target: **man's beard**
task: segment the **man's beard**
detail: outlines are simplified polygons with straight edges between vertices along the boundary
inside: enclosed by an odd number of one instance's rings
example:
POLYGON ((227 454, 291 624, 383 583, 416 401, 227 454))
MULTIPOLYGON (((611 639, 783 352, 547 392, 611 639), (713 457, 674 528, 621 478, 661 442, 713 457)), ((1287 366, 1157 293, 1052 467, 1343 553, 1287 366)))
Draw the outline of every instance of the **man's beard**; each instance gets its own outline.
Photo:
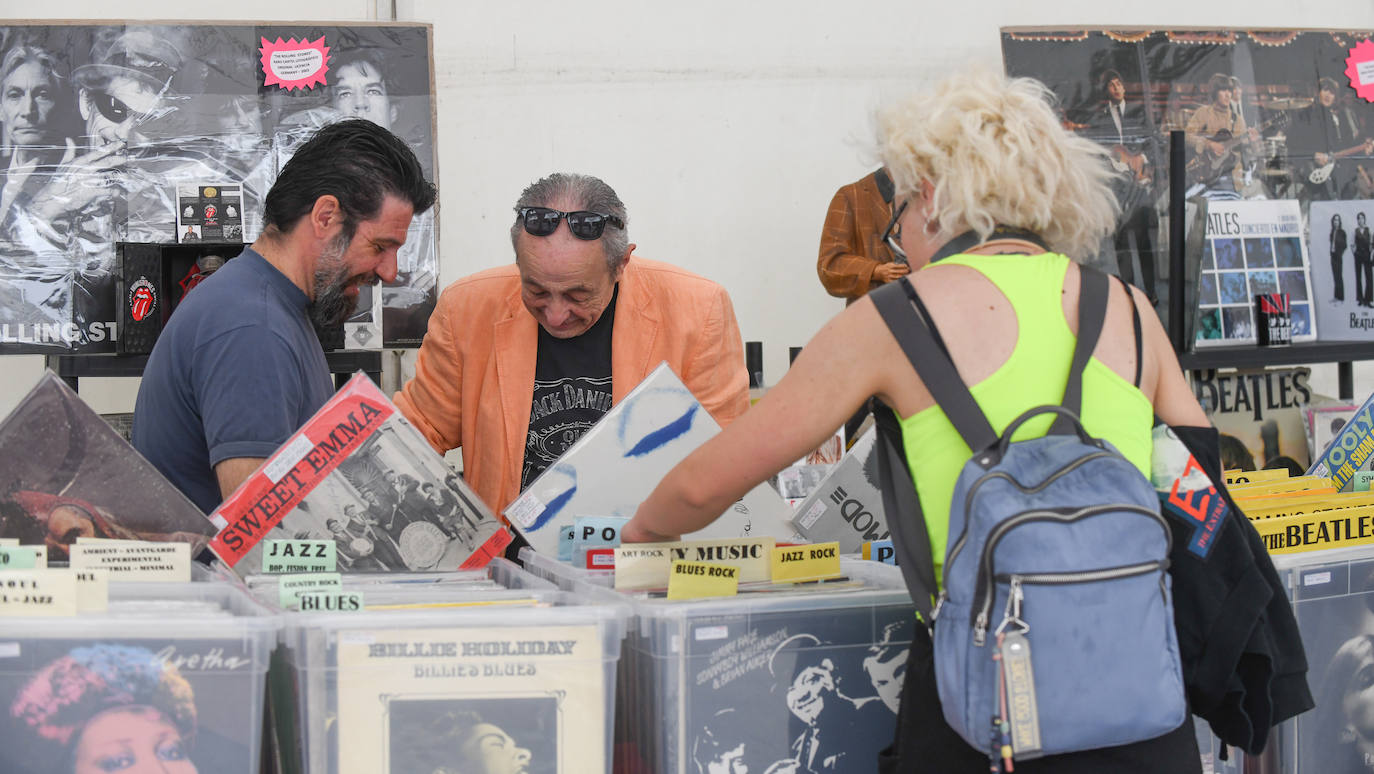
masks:
POLYGON ((324 329, 337 327, 356 310, 358 296, 349 296, 346 292, 351 285, 376 283, 375 274, 349 276, 348 268, 342 258, 352 240, 341 233, 324 251, 319 258, 314 276, 314 297, 308 307, 308 314, 316 328, 324 329))

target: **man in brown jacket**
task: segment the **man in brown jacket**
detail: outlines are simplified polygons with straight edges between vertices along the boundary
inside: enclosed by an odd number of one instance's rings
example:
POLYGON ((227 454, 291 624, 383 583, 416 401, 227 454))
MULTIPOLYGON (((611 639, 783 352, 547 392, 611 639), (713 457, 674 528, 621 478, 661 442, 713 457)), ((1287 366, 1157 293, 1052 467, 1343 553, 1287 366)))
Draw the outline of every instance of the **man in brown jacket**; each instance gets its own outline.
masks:
POLYGON ((895 247, 897 234, 891 180, 881 168, 857 181, 839 188, 832 200, 823 226, 817 268, 820 281, 830 295, 847 299, 850 304, 874 288, 910 273, 904 257, 895 247))

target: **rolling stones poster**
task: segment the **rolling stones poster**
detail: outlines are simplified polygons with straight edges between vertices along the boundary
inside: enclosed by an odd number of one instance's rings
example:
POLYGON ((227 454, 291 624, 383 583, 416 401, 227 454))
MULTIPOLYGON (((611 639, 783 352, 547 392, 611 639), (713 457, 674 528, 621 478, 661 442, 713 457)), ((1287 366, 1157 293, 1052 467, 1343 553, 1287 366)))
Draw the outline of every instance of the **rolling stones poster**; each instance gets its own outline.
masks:
POLYGON ((1004 28, 1000 37, 1007 74, 1041 79, 1054 94, 1063 126, 1104 146, 1118 172, 1114 187, 1122 211, 1116 232, 1106 240, 1098 257, 1101 267, 1142 288, 1165 308, 1169 272, 1167 230, 1169 132, 1185 131, 1187 169, 1186 194, 1189 200, 1285 199, 1298 201, 1305 221, 1310 201, 1374 197, 1374 146, 1368 142, 1374 120, 1374 105, 1359 96, 1346 70, 1353 49, 1370 37, 1367 31, 1087 29, 1004 28))
MULTIPOLYGON (((261 233, 263 199, 295 148, 322 126, 350 117, 367 118, 393 131, 413 148, 429 179, 436 179, 431 30, 427 25, 374 24, 325 26, 184 24, 80 24, 37 22, 0 27, 0 86, 24 98, 5 101, 0 120, 0 353, 92 353, 113 351, 117 336, 115 242, 179 243, 184 241, 250 243, 261 233), (214 215, 182 195, 206 187, 241 190, 234 202, 217 203, 214 215)), ((399 256, 396 281, 364 289, 359 308, 346 327, 350 347, 418 346, 437 295, 437 223, 432 210, 414 219, 399 256)))

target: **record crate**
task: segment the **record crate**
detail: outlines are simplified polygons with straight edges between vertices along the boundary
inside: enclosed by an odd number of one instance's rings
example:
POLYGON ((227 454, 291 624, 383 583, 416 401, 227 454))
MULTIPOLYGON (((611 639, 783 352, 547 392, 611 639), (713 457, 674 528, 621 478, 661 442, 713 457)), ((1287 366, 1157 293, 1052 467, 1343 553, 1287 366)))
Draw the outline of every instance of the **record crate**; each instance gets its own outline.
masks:
POLYGON ((500 558, 483 570, 386 578, 384 574, 344 576, 342 593, 361 592, 363 608, 355 612, 286 612, 271 682, 281 765, 287 774, 402 774, 475 768, 479 759, 502 761, 510 770, 610 772, 615 671, 627 616, 626 608, 563 591, 500 558))
POLYGON ((581 570, 527 550, 520 555, 527 569, 588 598, 615 599, 633 612, 616 686, 623 706, 617 717, 617 772, 687 774, 711 770, 792 770, 876 771, 876 754, 892 742, 902 677, 916 620, 914 607, 898 567, 841 557, 842 579, 820 583, 742 587, 739 596, 671 602, 657 592, 615 593, 612 571, 581 570))
POLYGON ((262 760, 266 675, 281 619, 231 584, 211 582, 173 583, 110 582, 106 611, 69 617, 5 617, 0 638, 0 770, 8 774, 41 774, 68 766, 155 765, 169 761, 187 762, 203 773, 258 774, 262 760))
POLYGON ((1274 555, 1274 565, 1286 583, 1303 642, 1308 666, 1307 679, 1317 706, 1275 728, 1263 757, 1274 763, 1265 770, 1296 774, 1364 774, 1374 767, 1374 734, 1369 726, 1374 715, 1374 546, 1358 546, 1305 553, 1274 555))

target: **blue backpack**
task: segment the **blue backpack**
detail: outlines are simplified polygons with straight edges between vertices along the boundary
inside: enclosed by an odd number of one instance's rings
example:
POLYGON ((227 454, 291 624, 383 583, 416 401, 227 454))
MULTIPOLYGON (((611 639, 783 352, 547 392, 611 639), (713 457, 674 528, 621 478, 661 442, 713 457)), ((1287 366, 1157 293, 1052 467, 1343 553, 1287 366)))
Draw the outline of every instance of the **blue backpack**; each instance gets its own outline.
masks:
POLYGON ((937 684, 945 719, 971 746, 988 751, 991 759, 1019 760, 1139 742, 1177 729, 1187 717, 1168 571, 1171 534, 1150 481, 1106 440, 1090 437, 1078 418, 1083 372, 1102 330, 1108 292, 1107 276, 1081 266, 1079 329, 1063 403, 1030 408, 997 434, 960 378, 915 289, 904 279, 875 290, 870 297, 930 392, 973 453, 960 472, 951 501, 943 587, 933 612, 929 603, 936 587, 929 539, 902 448, 900 427, 890 409, 877 410, 885 506, 898 558, 924 618, 931 622, 937 684), (1011 440, 1024 422, 1047 413, 1057 414, 1048 434, 1035 440, 1011 440))

